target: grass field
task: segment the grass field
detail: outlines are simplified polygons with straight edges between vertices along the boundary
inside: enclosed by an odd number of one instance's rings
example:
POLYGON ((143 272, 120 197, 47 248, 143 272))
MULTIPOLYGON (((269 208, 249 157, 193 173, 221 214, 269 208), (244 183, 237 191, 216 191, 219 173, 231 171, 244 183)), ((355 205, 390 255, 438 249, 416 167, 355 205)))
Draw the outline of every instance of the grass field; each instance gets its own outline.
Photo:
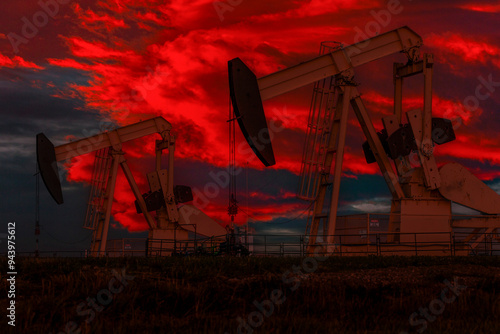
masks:
MULTIPOLYGON (((43 259, 17 258, 16 303, 16 331, 6 324, 7 293, 0 296, 0 306, 3 311, 1 326, 17 333, 310 333, 500 333, 500 259, 495 257, 359 257, 319 259, 308 258, 205 257, 173 258, 111 258, 93 259, 49 258, 43 259)), ((6 259, 0 259, 2 290, 7 291, 6 259)))

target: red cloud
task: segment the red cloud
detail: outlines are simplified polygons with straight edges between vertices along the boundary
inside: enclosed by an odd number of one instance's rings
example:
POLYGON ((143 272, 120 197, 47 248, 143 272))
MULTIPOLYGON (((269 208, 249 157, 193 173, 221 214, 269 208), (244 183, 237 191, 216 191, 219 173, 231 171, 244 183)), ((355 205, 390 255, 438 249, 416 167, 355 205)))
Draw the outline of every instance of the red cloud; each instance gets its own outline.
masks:
POLYGON ((481 12, 492 13, 496 13, 500 12, 500 4, 493 4, 485 3, 481 4, 475 3, 471 3, 460 6, 460 8, 468 10, 481 12))
MULTIPOLYGON (((467 125, 479 119, 479 117, 483 112, 482 108, 479 107, 473 111, 466 107, 463 103, 458 100, 450 100, 442 98, 434 94, 432 100, 432 107, 433 115, 437 117, 441 117, 449 119, 456 125, 466 124, 467 125)), ((393 98, 385 96, 375 91, 371 90, 361 95, 370 107, 369 110, 375 113, 376 116, 371 118, 374 120, 393 114, 393 98)), ((423 108, 423 97, 419 96, 412 96, 403 98, 403 110, 406 111, 423 108)))
POLYGON ((108 14, 98 14, 93 11, 89 9, 83 10, 79 4, 75 4, 74 10, 80 20, 83 27, 91 31, 99 31, 104 30, 104 32, 110 33, 114 30, 118 28, 128 28, 129 26, 125 23, 123 19, 118 19, 108 14))
POLYGON ((107 47, 104 43, 95 42, 90 42, 86 41, 79 37, 71 37, 66 39, 68 44, 69 44, 71 51, 74 56, 93 59, 93 58, 112 59, 122 59, 131 58, 134 54, 134 52, 130 50, 125 51, 115 50, 107 47))
POLYGON ((486 41, 481 41, 481 38, 468 38, 455 33, 446 33, 441 35, 431 34, 426 40, 426 44, 439 49, 444 53, 450 54, 451 53, 459 55, 465 62, 478 62, 486 65, 489 62, 493 63, 496 67, 500 68, 500 62, 498 59, 498 55, 500 52, 500 48, 486 41))
POLYGON ((500 165, 500 139, 496 133, 494 138, 484 140, 480 137, 476 135, 457 134, 457 137, 455 141, 445 144, 446 147, 440 148, 439 153, 453 157, 462 158, 483 162, 487 161, 495 165, 500 165))
MULTIPOLYGON (((130 231, 143 231, 148 229, 148 225, 143 215, 137 213, 135 205, 135 198, 124 175, 119 171, 117 179, 114 200, 112 210, 113 218, 130 231)), ((136 180, 141 180, 139 173, 133 172, 134 176, 136 180)))
MULTIPOLYGON (((332 25, 332 18, 345 18, 345 10, 382 8, 379 1, 323 1, 317 0, 288 4, 277 2, 243 3, 225 14, 225 20, 221 23, 211 0, 183 1, 141 1, 137 0, 111 1, 102 0, 91 10, 74 5, 75 16, 82 30, 63 36, 70 53, 60 59, 50 58, 49 65, 85 70, 90 78, 88 83, 70 86, 71 92, 61 92, 56 95, 64 98, 74 93, 83 96, 88 106, 101 111, 102 115, 120 126, 160 115, 172 123, 176 139, 176 159, 196 160, 220 167, 227 165, 228 108, 227 61, 235 57, 241 57, 258 77, 274 72, 314 56, 321 40, 344 40, 355 32, 341 24, 332 25)), ((311 91, 304 88, 265 103, 268 120, 278 119, 283 129, 275 134, 273 143, 278 163, 275 167, 299 173, 311 91)), ((500 50, 493 44, 462 37, 458 34, 433 35, 425 43, 450 53, 456 53, 466 61, 494 62, 500 50)), ((300 202, 282 203, 293 196, 289 193, 274 195, 255 192, 251 202, 250 214, 260 220, 268 220, 285 215, 291 216, 305 208, 300 202)), ((119 177, 113 210, 114 218, 130 230, 146 229, 144 219, 135 213, 132 195, 125 180, 119 177)), ((152 136, 126 145, 126 153, 138 179, 142 181, 154 154, 152 136)), ((460 102, 435 96, 433 100, 434 114, 441 117, 460 117, 460 122, 470 125, 474 124, 473 117, 481 114, 481 108, 474 115, 467 113, 460 102)), ((358 174, 375 174, 379 172, 376 164, 366 164, 361 148, 346 149, 344 164, 344 174, 353 178, 358 174)), ((376 91, 368 91, 363 96, 369 106, 373 120, 379 126, 381 117, 392 113, 392 100, 376 91)), ((75 161, 68 174, 70 180, 82 181, 90 179, 93 157, 81 157, 75 161)), ((227 221, 227 198, 220 196, 201 206, 206 213, 222 221, 227 221)), ((249 162, 251 168, 263 168, 248 147, 242 136, 237 134, 237 161, 249 162)), ((493 144, 481 154, 467 150, 460 153, 456 144, 449 151, 449 156, 473 159, 486 159, 486 153, 495 156, 493 144)), ((422 103, 421 98, 411 97, 404 101, 405 109, 419 108, 422 103)), ((348 133, 348 139, 359 144, 362 133, 357 129, 348 133)), ((141 191, 147 191, 147 183, 140 181, 141 191)), ((482 147, 474 146, 480 152, 482 147)))
POLYGON ((79 70, 89 71, 92 70, 92 66, 87 64, 81 63, 73 59, 65 58, 67 59, 55 59, 49 58, 47 60, 50 65, 62 67, 73 68, 79 70))
POLYGON ((280 20, 288 18, 292 18, 297 19, 307 17, 313 17, 335 13, 339 12, 341 10, 355 10, 375 8, 379 8, 380 2, 376 0, 346 0, 342 1, 332 0, 311 0, 303 3, 296 8, 285 11, 272 14, 264 14, 257 17, 258 19, 267 21, 272 20, 280 20))
POLYGON ((361 150, 355 151, 360 154, 354 154, 348 151, 344 153, 344 157, 343 170, 345 172, 350 172, 356 174, 376 174, 380 173, 378 166, 376 163, 371 164, 367 164, 364 156, 361 150))
POLYGON ((15 56, 12 58, 7 57, 0 54, 0 67, 19 68, 27 68, 37 70, 41 70, 45 68, 43 67, 42 67, 32 62, 28 61, 27 61, 19 56, 15 56))
POLYGON ((480 179, 484 181, 491 181, 500 178, 500 171, 498 170, 485 170, 481 168, 468 168, 470 172, 480 179))
POLYGON ((264 204, 258 205, 252 205, 249 213, 248 213, 251 219, 263 222, 266 221, 270 221, 277 218, 294 218, 301 215, 305 214, 304 218, 306 218, 307 214, 306 210, 308 206, 308 202, 297 202, 290 203, 279 203, 279 205, 268 205, 264 204))

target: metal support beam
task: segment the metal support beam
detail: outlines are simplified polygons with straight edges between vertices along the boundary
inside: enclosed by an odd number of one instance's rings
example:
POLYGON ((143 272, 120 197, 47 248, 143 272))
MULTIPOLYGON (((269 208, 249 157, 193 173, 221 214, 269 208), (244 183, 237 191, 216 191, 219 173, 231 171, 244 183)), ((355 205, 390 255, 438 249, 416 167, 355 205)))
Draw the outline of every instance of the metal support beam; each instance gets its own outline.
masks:
POLYGON ((393 64, 395 65, 394 73, 395 77, 402 78, 404 78, 412 76, 421 73, 423 73, 424 69, 424 62, 421 60, 413 62, 407 64, 397 63, 393 64))
POLYGON ((427 156, 422 151, 422 140, 423 132, 422 125, 423 123, 421 110, 413 110, 406 113, 417 145, 420 160, 424 173, 424 178, 426 187, 430 189, 438 189, 441 185, 441 177, 439 172, 437 166, 435 159, 433 155, 427 156))
POLYGON ((424 105, 422 119, 422 137, 421 150, 424 156, 429 157, 433 155, 432 128, 432 88, 433 66, 433 54, 425 54, 424 57, 423 67, 424 79, 424 105))
MULTIPOLYGON (((111 167, 110 178, 107 185, 106 193, 106 197, 104 206, 106 211, 105 212, 105 218, 102 227, 102 234, 97 236, 100 237, 99 246, 99 255, 101 256, 105 255, 107 239, 108 232, 109 228, 109 224, 111 216, 113 199, 117 176, 118 166, 120 161, 123 157, 123 152, 116 152, 116 151, 111 153, 113 158, 111 167)), ((100 228, 96 231, 99 232, 100 228)))
POLYGON ((326 240, 327 242, 327 246, 333 246, 336 227, 336 222, 338 207, 339 195, 342 169, 344 153, 346 134, 348 115, 349 107, 349 103, 354 86, 345 86, 340 106, 341 110, 341 116, 339 125, 338 138, 336 148, 335 164, 334 168, 331 200, 329 209, 328 228, 328 232, 326 240))
POLYGON ((153 219, 149 213, 146 204, 131 172, 125 159, 122 156, 122 160, 120 162, 121 167, 132 190, 142 212, 148 224, 150 229, 156 228, 156 225, 153 219))
POLYGON ((422 45, 422 38, 408 27, 403 27, 386 33, 373 37, 366 41, 348 46, 340 50, 320 56, 292 67, 282 70, 258 79, 258 84, 262 100, 266 100, 289 91, 328 77, 336 75, 346 70, 398 52, 404 51, 408 52, 412 49, 422 45))
POLYGON ((467 243, 474 238, 478 236, 478 235, 481 230, 481 228, 475 228, 464 240, 465 243, 467 243))
POLYGON ((404 196, 398 177, 394 171, 386 154, 371 120, 362 101, 357 88, 353 87, 352 92, 351 104, 354 110, 363 131, 378 164, 384 178, 394 199, 402 199, 404 196))
POLYGON ((173 200, 174 178, 174 160, 175 144, 175 140, 173 136, 170 136, 168 144, 168 176, 167 191, 167 195, 173 198, 166 199, 169 200, 173 200))
POLYGON ((391 203, 391 208, 389 220, 388 229, 389 234, 387 236, 387 241, 390 242, 398 242, 400 241, 400 237, 399 232, 400 234, 401 216, 401 202, 398 200, 392 200, 391 203))
POLYGON ((471 248, 474 249, 483 241, 486 236, 487 235, 492 233, 494 229, 495 228, 488 228, 485 232, 480 235, 474 242, 475 243, 471 244, 471 248))
POLYGON ((394 115, 396 116, 397 120, 397 125, 401 124, 402 116, 402 97, 403 81, 403 77, 397 75, 398 68, 404 64, 398 63, 394 63, 393 72, 394 72, 393 76, 394 84, 394 115))

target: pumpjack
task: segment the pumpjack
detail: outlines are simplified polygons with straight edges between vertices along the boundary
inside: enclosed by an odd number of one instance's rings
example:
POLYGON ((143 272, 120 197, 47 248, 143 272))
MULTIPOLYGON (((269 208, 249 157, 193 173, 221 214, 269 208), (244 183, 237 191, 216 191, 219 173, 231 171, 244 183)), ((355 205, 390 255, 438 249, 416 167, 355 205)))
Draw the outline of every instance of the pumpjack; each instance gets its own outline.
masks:
MULTIPOLYGON (((432 116, 432 85, 434 58, 432 54, 419 54, 424 41, 417 33, 405 26, 349 46, 339 45, 327 47, 321 55, 302 63, 259 78, 238 57, 228 62, 231 100, 241 131, 257 156, 266 167, 276 164, 270 136, 256 135, 268 130, 262 102, 308 84, 315 83, 312 104, 303 156, 298 197, 313 202, 306 232, 309 236, 307 248, 308 255, 319 252, 331 254, 335 251, 335 238, 339 233, 336 228, 339 193, 348 119, 349 105, 351 105, 366 139, 363 149, 367 163, 377 163, 392 196, 387 240, 395 244, 394 250, 397 255, 397 244, 416 241, 446 245, 453 228, 467 228, 473 230, 465 239, 471 248, 475 247, 488 235, 494 235, 499 240, 498 230, 500 226, 500 196, 460 164, 451 163, 438 167, 434 154, 434 146, 448 143, 456 138, 451 120, 432 116), (395 63, 393 67, 394 97, 393 114, 382 119, 384 129, 377 133, 354 80, 354 69, 359 66, 396 53, 403 53, 406 57, 406 63, 395 63), (423 109, 403 111, 403 79, 416 75, 424 75, 423 109), (453 220, 451 208, 453 202, 478 211, 481 215, 471 218, 453 220), (328 214, 323 213, 326 192, 330 185, 332 190, 328 214), (412 154, 417 156, 418 163, 417 167, 409 160, 412 154), (319 234, 321 224, 324 230, 319 234)), ((437 250, 434 254, 446 254, 445 248, 437 250)))
POLYGON ((92 186, 84 227, 93 231, 90 253, 91 256, 105 255, 118 167, 121 168, 136 199, 135 204, 138 213, 142 213, 149 227, 148 240, 165 240, 166 249, 157 249, 160 255, 171 255, 174 251, 168 244, 189 244, 189 232, 208 237, 226 235, 224 228, 193 205, 183 204, 194 200, 189 186, 174 186, 174 162, 175 138, 171 133, 172 125, 162 117, 157 117, 64 144, 55 147, 44 133, 37 134, 37 161, 43 181, 54 200, 59 204, 64 203, 57 162, 68 161, 79 156, 95 152, 95 160, 92 180, 89 180, 92 186), (161 138, 155 141, 156 169, 146 175, 151 190, 144 194, 141 193, 126 160, 121 144, 155 133, 159 134, 161 138), (162 154, 164 150, 168 150, 168 168, 162 168, 162 154), (149 212, 156 212, 155 217, 149 212))

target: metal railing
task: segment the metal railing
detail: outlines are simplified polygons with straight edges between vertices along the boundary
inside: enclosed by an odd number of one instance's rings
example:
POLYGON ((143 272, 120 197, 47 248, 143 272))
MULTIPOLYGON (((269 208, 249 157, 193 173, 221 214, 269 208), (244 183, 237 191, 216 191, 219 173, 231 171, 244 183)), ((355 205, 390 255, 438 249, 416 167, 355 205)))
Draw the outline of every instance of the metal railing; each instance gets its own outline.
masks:
MULTIPOLYGON (((486 234, 483 240, 475 248, 471 247, 472 242, 465 241, 470 234, 465 232, 408 233, 397 233, 379 232, 370 234, 366 233, 335 235, 331 244, 322 243, 321 237, 317 238, 322 249, 316 254, 321 255, 331 254, 340 256, 367 255, 412 255, 416 256, 423 255, 500 255, 500 240, 496 234, 492 233, 486 234), (387 241, 392 239, 400 241, 387 241)), ((195 255, 201 254, 218 255, 225 254, 229 252, 217 248, 227 243, 229 248, 237 248, 231 253, 236 253, 244 247, 250 256, 307 256, 309 235, 252 234, 253 242, 249 245, 238 243, 232 243, 224 236, 208 238, 201 242, 182 242, 182 247, 175 248, 176 240, 148 240, 148 256, 158 256, 168 251, 174 254, 195 255)), ((232 237, 236 239, 244 235, 236 234, 232 237)))
POLYGON ((197 238, 190 240, 162 239, 146 239, 146 256, 184 255, 195 255, 204 254, 217 255, 217 253, 220 249, 221 244, 227 241, 226 235, 213 237, 197 238))
MULTIPOLYGON (((55 258, 59 257, 63 258, 67 257, 76 258, 82 258, 91 257, 91 254, 89 250, 74 250, 68 251, 52 250, 47 251, 16 251, 16 257, 43 258, 55 258)), ((96 252, 96 256, 107 257, 144 257, 146 254, 145 250, 125 250, 113 251, 107 250, 102 252, 96 252)), ((0 255, 5 257, 8 255, 5 253, 0 253, 0 255)))
MULTIPOLYGON (((390 255, 408 255, 412 256, 439 255, 451 256, 460 255, 500 255, 500 237, 495 233, 486 233, 479 243, 474 239, 470 240, 470 232, 452 232, 436 233, 390 233, 386 232, 347 234, 334 236, 333 242, 329 244, 323 243, 321 237, 317 237, 318 249, 317 255, 354 256, 373 255, 377 256, 390 255), (470 246, 476 244, 475 249, 470 246), (400 241, 387 241, 394 239, 400 241)), ((231 255, 272 256, 278 257, 289 256, 308 256, 308 247, 309 235, 252 234, 252 243, 242 243, 240 238, 248 235, 238 234, 230 234, 192 240, 158 239, 137 239, 146 249, 110 249, 95 255, 110 257, 121 257, 132 256, 147 257, 181 255, 231 255)), ((16 256, 29 257, 88 257, 92 255, 87 251, 40 251, 38 252, 16 252, 16 256)))

